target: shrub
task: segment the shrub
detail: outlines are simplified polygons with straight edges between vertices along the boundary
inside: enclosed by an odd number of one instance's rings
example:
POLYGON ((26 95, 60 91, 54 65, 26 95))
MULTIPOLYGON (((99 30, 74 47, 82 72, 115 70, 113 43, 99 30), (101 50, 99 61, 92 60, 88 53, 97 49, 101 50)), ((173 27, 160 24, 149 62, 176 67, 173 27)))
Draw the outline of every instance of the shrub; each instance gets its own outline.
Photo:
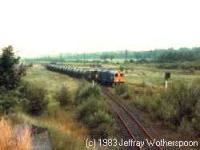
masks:
POLYGON ((97 98, 93 96, 94 97, 91 97, 87 99, 85 99, 85 100, 81 105, 80 104, 78 108, 79 116, 78 114, 79 118, 80 119, 84 120, 85 119, 84 117, 88 118, 86 117, 89 116, 91 114, 95 114, 95 112, 97 112, 99 110, 107 111, 107 107, 105 101, 104 102, 101 98, 97 98))
POLYGON ((67 134, 59 131, 55 129, 49 129, 49 134, 51 139, 54 139, 51 142, 53 149, 58 150, 65 150, 66 148, 66 144, 67 146, 67 150, 86 150, 84 143, 81 142, 83 141, 78 140, 72 136, 70 135, 72 134, 67 134))
POLYGON ((128 86, 125 84, 118 84, 120 85, 116 85, 114 86, 116 94, 121 95, 127 92, 128 90, 128 86))
POLYGON ((129 60, 130 63, 134 63, 135 61, 132 59, 129 60))
POLYGON ((192 123, 186 118, 183 118, 179 127, 178 128, 179 131, 185 133, 186 134, 194 132, 193 131, 192 123))
POLYGON ((17 101, 16 98, 16 97, 11 96, 13 95, 9 95, 3 94, 5 95, 0 95, 0 111, 7 114, 7 112, 8 114, 15 105, 17 101))
POLYGON ((13 90, 12 91, 8 91, 3 88, 0 89, 1 90, 0 95, 0 112, 6 113, 6 114, 10 112, 14 107, 17 103, 18 101, 18 95, 17 91, 13 90))
POLYGON ((101 92, 101 91, 99 87, 100 86, 95 85, 94 87, 90 85, 86 85, 86 83, 82 83, 84 84, 80 85, 79 89, 77 90, 76 97, 76 103, 78 104, 82 102, 82 100, 84 100, 92 96, 96 97, 100 96, 101 92))
POLYGON ((90 133, 93 138, 105 138, 113 131, 111 131, 113 123, 113 119, 111 115, 108 111, 108 108, 104 100, 100 99, 96 99, 95 97, 90 97, 89 99, 82 103, 82 105, 80 105, 78 109, 79 111, 79 119, 81 119, 91 130, 91 132, 90 133))
POLYGON ((22 94, 22 96, 24 99, 24 109, 29 113, 33 115, 40 115, 46 108, 48 103, 46 99, 45 100, 46 90, 44 88, 38 85, 36 85, 32 83, 25 83, 21 88, 20 90, 22 94))
POLYGON ((114 88, 115 88, 115 92, 116 94, 121 96, 125 99, 130 99, 132 95, 132 93, 128 87, 128 85, 126 84, 118 84, 120 85, 115 85, 114 88))
POLYGON ((100 139, 98 138, 104 139, 108 138, 110 134, 111 136, 112 132, 112 127, 113 129, 112 125, 106 124, 107 123, 103 123, 96 128, 91 129, 91 137, 93 138, 100 139))
POLYGON ((112 134, 113 130, 112 131, 113 125, 113 120, 112 116, 108 112, 99 110, 99 111, 95 113, 94 118, 91 134, 92 137, 95 138, 100 138, 105 139, 103 138, 108 138, 108 136, 112 134))
POLYGON ((120 64, 119 69, 120 71, 124 71, 125 70, 125 66, 121 65, 120 64))
POLYGON ((56 96, 57 101, 59 102, 61 106, 65 106, 73 101, 71 101, 71 96, 69 91, 67 87, 66 86, 62 86, 60 90, 58 92, 56 96))
POLYGON ((83 86, 80 87, 84 89, 80 89, 78 90, 76 98, 78 98, 78 100, 76 100, 78 105, 78 117, 90 130, 90 135, 94 138, 106 138, 112 133, 113 119, 109 111, 108 105, 107 105, 105 101, 101 96, 100 92, 100 88, 97 85, 93 87, 91 86, 87 86, 83 87, 83 86))
POLYGON ((97 108, 97 104, 95 104, 96 102, 95 97, 90 98, 86 99, 80 104, 79 103, 78 110, 78 118, 83 120, 83 118, 89 114, 93 113, 95 112, 97 108))
POLYGON ((168 120, 172 122, 177 126, 181 125, 181 123, 183 120, 184 117, 190 121, 192 120, 194 113, 194 109, 200 97, 200 86, 197 84, 193 82, 189 84, 187 84, 180 82, 170 88, 167 92, 163 92, 161 95, 161 97, 163 101, 161 104, 161 111, 164 113, 168 112, 169 115, 166 114, 162 116, 163 118, 168 120), (164 117, 167 116, 168 116, 168 118, 164 117))
POLYGON ((173 126, 181 131, 185 131, 188 132, 194 130, 200 131, 200 100, 200 81, 193 81, 195 82, 188 83, 178 82, 171 87, 166 91, 164 91, 159 94, 151 96, 146 97, 142 97, 141 99, 135 101, 135 103, 139 106, 144 108, 155 116, 165 121, 165 123, 169 124, 173 126))

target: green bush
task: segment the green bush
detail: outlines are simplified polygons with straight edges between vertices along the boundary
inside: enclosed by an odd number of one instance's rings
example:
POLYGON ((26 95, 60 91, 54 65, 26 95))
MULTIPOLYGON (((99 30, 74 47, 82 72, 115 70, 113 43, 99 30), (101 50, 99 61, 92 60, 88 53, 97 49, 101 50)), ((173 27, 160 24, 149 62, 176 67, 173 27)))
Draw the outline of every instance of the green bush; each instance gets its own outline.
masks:
POLYGON ((195 130, 193 130, 193 125, 190 120, 186 119, 188 118, 183 118, 179 127, 178 128, 179 131, 184 133, 187 134, 191 133, 195 130))
POLYGON ((84 100, 92 96, 98 97, 99 95, 100 97, 101 92, 100 87, 96 85, 94 87, 90 85, 85 84, 87 83, 82 83, 84 84, 80 85, 79 89, 77 90, 76 97, 76 103, 78 104, 82 102, 82 100, 84 100))
POLYGON ((58 150, 66 150, 66 144, 67 146, 67 150, 86 150, 84 143, 82 141, 78 140, 70 135, 71 134, 67 134, 51 128, 48 129, 50 138, 54 140, 51 141, 53 149, 58 150))
POLYGON ((126 84, 118 84, 120 85, 116 85, 114 86, 116 94, 121 95, 127 92, 128 90, 128 85, 126 84))
POLYGON ((194 113, 196 104, 200 98, 200 87, 197 81, 197 83, 193 82, 189 84, 187 84, 180 82, 182 83, 178 83, 170 88, 167 92, 162 93, 161 97, 163 101, 161 104, 161 109, 163 113, 166 113, 166 111, 168 115, 165 115, 161 116, 165 119, 169 120, 175 124, 176 126, 180 126, 183 119, 184 118, 188 119, 190 121, 192 120, 194 113), (168 118, 164 117, 167 116, 168 118))
POLYGON ((56 95, 56 98, 58 102, 59 102, 61 106, 65 106, 71 103, 72 103, 71 95, 68 88, 66 86, 62 86, 56 95))
POLYGON ((78 108, 79 114, 78 112, 79 119, 85 120, 84 116, 85 118, 86 116, 86 120, 90 114, 96 114, 94 113, 98 112, 98 110, 104 111, 108 111, 108 109, 105 101, 100 98, 99 98, 92 96, 92 97, 87 98, 89 99, 85 99, 85 100, 81 105, 80 104, 78 108))
POLYGON ((79 100, 76 100, 78 105, 78 117, 90 130, 90 135, 94 138, 106 138, 112 133, 113 123, 113 119, 109 111, 109 110, 108 106, 106 102, 101 96, 100 92, 100 88, 96 85, 97 86, 81 86, 81 88, 83 88, 78 90, 76 98, 79 100))
POLYGON ((112 130, 113 126, 112 128, 112 125, 104 123, 103 123, 96 128, 91 129, 91 137, 93 138, 100 139, 98 138, 105 139, 109 137, 109 135, 111 135, 113 131, 112 130))
POLYGON ((124 71, 125 70, 125 66, 121 65, 120 64, 119 69, 120 71, 124 71))
POLYGON ((46 90, 42 87, 38 85, 36 85, 32 83, 25 83, 20 89, 20 91, 24 100, 23 103, 24 101, 23 105, 25 110, 26 111, 32 115, 38 115, 42 114, 45 109, 46 109, 48 102, 45 98, 46 94, 46 90))
POLYGON ((91 136, 94 138, 105 138, 113 131, 111 131, 113 123, 113 119, 111 115, 108 111, 108 108, 104 100, 95 98, 96 97, 91 97, 88 99, 80 105, 78 109, 79 115, 78 115, 80 120, 81 120, 85 123, 90 130, 91 128, 91 136))
POLYGON ((10 91, 6 91, 6 90, 1 88, 0 97, 0 112, 8 114, 6 113, 8 113, 12 110, 17 103, 18 101, 18 95, 17 91, 14 90, 10 91))
POLYGON ((164 91, 159 94, 154 95, 151 97, 143 97, 138 100, 134 102, 139 106, 144 108, 158 118, 163 120, 168 124, 172 125, 173 126, 181 131, 191 131, 194 129, 200 131, 200 100, 200 81, 193 81, 195 82, 187 83, 179 82, 175 83, 166 91, 164 91))
POLYGON ((128 87, 128 85, 126 84, 121 84, 117 85, 114 85, 115 92, 116 94, 121 96, 125 99, 130 99, 132 97, 132 93, 128 87))

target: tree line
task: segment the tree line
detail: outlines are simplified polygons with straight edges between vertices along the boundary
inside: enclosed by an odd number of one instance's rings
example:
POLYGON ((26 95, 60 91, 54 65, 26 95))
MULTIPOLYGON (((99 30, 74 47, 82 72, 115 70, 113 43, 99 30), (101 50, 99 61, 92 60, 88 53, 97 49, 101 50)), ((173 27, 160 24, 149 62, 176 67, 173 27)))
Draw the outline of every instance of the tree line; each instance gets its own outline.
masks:
POLYGON ((158 49, 146 51, 134 51, 128 50, 101 52, 89 53, 73 54, 67 53, 51 56, 44 56, 36 58, 29 59, 27 60, 47 61, 58 61, 77 60, 87 60, 89 59, 94 60, 98 59, 101 60, 108 60, 112 61, 114 59, 125 59, 137 61, 145 60, 146 61, 166 62, 183 61, 191 61, 196 60, 200 58, 200 47, 195 47, 193 48, 182 48, 176 49, 172 48, 166 49, 158 49))

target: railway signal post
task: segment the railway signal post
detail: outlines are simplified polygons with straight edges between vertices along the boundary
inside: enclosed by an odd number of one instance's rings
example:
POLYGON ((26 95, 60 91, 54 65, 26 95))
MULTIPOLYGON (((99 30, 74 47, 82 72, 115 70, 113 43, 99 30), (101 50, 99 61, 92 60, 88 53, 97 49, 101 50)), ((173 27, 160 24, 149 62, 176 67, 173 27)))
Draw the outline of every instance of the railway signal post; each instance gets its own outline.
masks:
POLYGON ((94 88, 95 83, 94 79, 93 81, 92 79, 92 85, 94 88))
POLYGON ((171 76, 171 72, 167 71, 165 73, 165 90, 167 90, 168 86, 168 80, 169 80, 171 76))

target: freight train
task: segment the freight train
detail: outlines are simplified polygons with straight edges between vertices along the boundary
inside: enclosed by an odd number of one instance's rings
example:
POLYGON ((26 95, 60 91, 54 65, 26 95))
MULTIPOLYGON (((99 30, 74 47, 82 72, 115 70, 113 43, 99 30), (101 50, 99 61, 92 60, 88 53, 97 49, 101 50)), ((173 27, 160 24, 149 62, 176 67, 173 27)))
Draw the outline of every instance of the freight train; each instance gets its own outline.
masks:
POLYGON ((70 76, 78 78, 83 78, 90 81, 94 81, 99 83, 103 85, 109 85, 123 83, 125 82, 124 77, 124 73, 120 71, 112 70, 101 68, 95 68, 89 69, 83 68, 79 68, 68 65, 60 64, 55 64, 49 63, 51 64, 47 64, 46 67, 47 69, 53 71, 58 72, 69 75, 70 76))

